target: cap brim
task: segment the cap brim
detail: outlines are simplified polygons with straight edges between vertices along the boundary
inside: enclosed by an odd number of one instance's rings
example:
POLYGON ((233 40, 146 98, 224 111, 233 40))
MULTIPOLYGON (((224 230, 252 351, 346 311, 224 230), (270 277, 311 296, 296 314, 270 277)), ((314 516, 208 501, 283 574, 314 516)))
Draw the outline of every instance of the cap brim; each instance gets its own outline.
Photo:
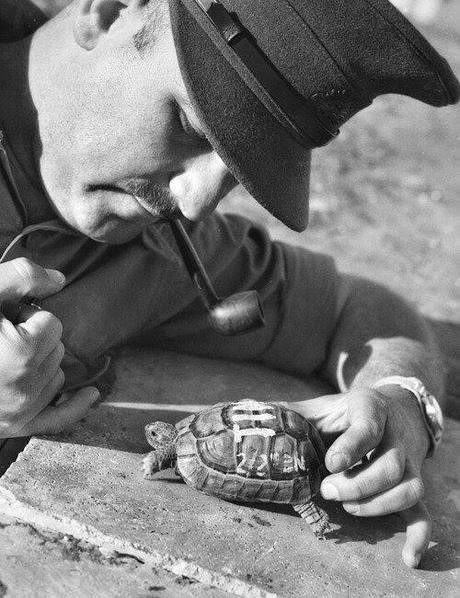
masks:
POLYGON ((261 205, 294 231, 304 231, 308 222, 308 206, 311 150, 303 146, 284 128, 256 94, 256 86, 251 87, 251 79, 242 64, 200 9, 185 8, 180 0, 169 0, 172 27, 181 73, 191 102, 210 142, 235 177, 261 205))

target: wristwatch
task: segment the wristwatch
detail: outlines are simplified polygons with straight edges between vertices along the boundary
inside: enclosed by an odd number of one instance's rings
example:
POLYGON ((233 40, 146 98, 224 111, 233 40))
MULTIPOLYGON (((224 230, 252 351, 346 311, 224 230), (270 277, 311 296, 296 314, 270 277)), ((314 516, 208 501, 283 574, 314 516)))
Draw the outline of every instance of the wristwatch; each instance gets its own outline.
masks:
POLYGON ((430 437, 430 448, 427 456, 430 457, 441 441, 443 430, 444 429, 442 412, 439 404, 435 397, 431 395, 420 380, 414 377, 390 376, 381 379, 372 385, 372 389, 390 385, 397 385, 411 392, 416 398, 421 409, 427 431, 430 437))

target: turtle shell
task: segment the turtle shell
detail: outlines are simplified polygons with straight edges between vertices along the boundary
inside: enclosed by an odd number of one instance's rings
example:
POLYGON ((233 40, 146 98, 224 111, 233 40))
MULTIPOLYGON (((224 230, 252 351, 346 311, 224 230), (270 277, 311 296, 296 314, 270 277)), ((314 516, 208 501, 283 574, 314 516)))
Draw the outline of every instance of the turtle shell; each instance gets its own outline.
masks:
POLYGON ((218 404, 184 420, 177 425, 179 432, 176 442, 177 470, 186 483, 201 491, 227 500, 240 501, 255 501, 298 504, 306 502, 319 491, 324 460, 325 450, 318 432, 304 417, 282 405, 248 400, 218 404))

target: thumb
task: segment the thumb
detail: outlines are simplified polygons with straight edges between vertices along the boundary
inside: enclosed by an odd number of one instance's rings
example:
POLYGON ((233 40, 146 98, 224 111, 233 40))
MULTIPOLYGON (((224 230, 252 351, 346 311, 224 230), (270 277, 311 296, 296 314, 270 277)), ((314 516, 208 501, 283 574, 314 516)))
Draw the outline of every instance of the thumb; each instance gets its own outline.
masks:
POLYGON ((94 403, 100 398, 100 394, 97 388, 93 387, 86 387, 74 393, 64 393, 60 398, 58 404, 46 408, 17 433, 18 436, 26 436, 44 434, 56 434, 74 425, 86 415, 94 403))
POLYGON ((0 302, 9 301, 17 301, 26 296, 30 296, 42 298, 60 291, 65 282, 65 276, 60 272, 56 270, 43 268, 26 258, 22 257, 0 264, 0 302))
POLYGON ((332 445, 329 449, 326 456, 326 467, 332 473, 343 471, 362 460, 371 450, 378 446, 384 433, 387 415, 387 404, 382 400, 377 392, 371 389, 357 389, 348 392, 348 415, 349 427, 332 445))

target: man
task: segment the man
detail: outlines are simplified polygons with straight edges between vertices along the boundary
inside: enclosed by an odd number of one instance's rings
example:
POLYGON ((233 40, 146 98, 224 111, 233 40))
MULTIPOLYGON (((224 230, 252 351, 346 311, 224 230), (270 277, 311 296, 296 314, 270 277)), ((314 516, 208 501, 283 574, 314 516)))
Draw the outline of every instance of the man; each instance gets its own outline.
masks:
POLYGON ((0 54, 2 152, 2 201, 0 297, 15 305, 26 297, 43 298, 43 311, 21 309, 21 316, 2 317, 0 363, 0 427, 3 438, 59 431, 82 417, 98 397, 95 387, 83 384, 96 360, 111 348, 129 341, 217 357, 254 360, 300 375, 323 374, 338 393, 292 406, 315 422, 330 445, 325 463, 331 474, 322 482, 323 497, 341 501, 348 512, 364 517, 401 511, 407 522, 407 539, 402 556, 407 565, 417 567, 430 539, 430 522, 423 503, 422 463, 439 439, 440 416, 428 392, 442 398, 442 367, 423 321, 400 299, 378 285, 337 275, 330 258, 270 241, 264 232, 240 216, 218 216, 211 212, 238 180, 269 210, 297 231, 306 227, 310 149, 331 140, 342 123, 382 93, 400 92, 438 106, 458 100, 458 83, 446 63, 386 0, 312 2, 160 0, 78 0, 25 41, 3 47, 0 54), (242 337, 219 338, 208 326, 204 312, 179 258, 166 220, 185 216, 186 226, 221 295, 257 287, 265 307, 266 327, 242 337), (79 385, 81 390, 64 394, 57 405, 49 405, 59 392, 79 385))

